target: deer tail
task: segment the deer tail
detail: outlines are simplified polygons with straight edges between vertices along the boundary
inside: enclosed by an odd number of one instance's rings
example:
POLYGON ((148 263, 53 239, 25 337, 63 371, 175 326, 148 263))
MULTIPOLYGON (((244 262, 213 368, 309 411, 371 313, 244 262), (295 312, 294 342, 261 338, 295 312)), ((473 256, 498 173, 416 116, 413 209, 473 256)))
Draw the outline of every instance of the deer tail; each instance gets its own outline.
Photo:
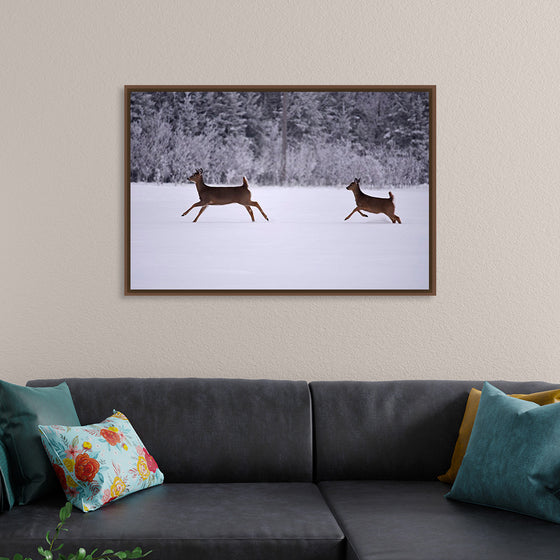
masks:
POLYGON ((243 186, 247 187, 248 188, 249 186, 247 180, 245 176, 243 176, 243 186))
POLYGON ((390 200, 392 201, 394 200, 394 196, 393 196, 392 192, 389 191, 389 194, 388 192, 390 200))

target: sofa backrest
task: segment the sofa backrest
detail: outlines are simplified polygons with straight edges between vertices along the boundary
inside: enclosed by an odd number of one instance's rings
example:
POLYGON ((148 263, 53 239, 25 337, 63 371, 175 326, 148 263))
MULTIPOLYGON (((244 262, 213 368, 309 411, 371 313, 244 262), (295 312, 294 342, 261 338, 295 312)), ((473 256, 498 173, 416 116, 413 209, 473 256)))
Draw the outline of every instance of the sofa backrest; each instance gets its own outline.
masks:
POLYGON ((30 386, 50 386, 66 381, 70 389, 81 425, 99 422, 118 410, 127 416, 148 450, 158 462, 167 482, 253 482, 312 481, 312 438, 310 397, 307 383, 303 381, 167 378, 72 378, 29 381, 30 386))
MULTIPOLYGON (((316 480, 358 480, 362 479, 431 480, 447 471, 471 387, 482 388, 482 381, 429 381, 351 382, 310 382, 313 406, 316 480)), ((528 393, 558 388, 558 386, 542 382, 507 382, 497 381, 491 383, 507 393, 528 393)))

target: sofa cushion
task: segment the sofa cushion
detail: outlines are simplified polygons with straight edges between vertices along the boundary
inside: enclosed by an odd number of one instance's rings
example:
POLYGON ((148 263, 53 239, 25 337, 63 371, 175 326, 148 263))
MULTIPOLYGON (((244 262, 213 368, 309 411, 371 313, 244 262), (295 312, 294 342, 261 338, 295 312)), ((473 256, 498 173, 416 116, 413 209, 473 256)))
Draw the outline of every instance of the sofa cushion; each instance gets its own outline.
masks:
POLYGON ((560 403, 543 406, 508 396, 489 383, 485 383, 468 448, 451 491, 446 496, 450 498, 514 511, 560 523, 560 502, 558 498, 560 491, 560 403))
POLYGON ((162 483, 164 478, 154 458, 150 454, 127 418, 121 412, 116 412, 100 423, 77 427, 65 426, 38 426, 43 444, 68 500, 75 506, 83 511, 92 511, 109 502, 123 498, 130 494, 162 483))
POLYGON ((555 524, 511 512, 448 500, 443 497, 449 487, 436 481, 336 481, 319 483, 320 488, 348 539, 349 560, 526 560, 532 558, 543 560, 557 560, 560 547, 560 532, 555 524))
MULTIPOLYGON (((74 551, 79 546, 85 546, 89 552, 95 547, 121 549, 141 546, 144 551, 153 550, 149 558, 171 560, 210 558, 214 560, 248 560, 252 559, 283 560, 343 560, 345 545, 344 536, 317 487, 311 483, 258 483, 253 484, 165 484, 134 494, 107 507, 85 514, 74 509, 66 526, 69 530, 64 535, 62 554, 74 551)), ((56 525, 58 512, 62 504, 51 499, 2 514, 0 529, 1 555, 11 556, 15 552, 31 555, 38 545, 44 545, 44 533, 56 525)))
MULTIPOLYGON (((307 384, 301 381, 169 378, 92 378, 86 379, 67 379, 81 424, 90 424, 110 415, 115 408, 127 416, 158 463, 168 482, 255 482, 312 481, 312 450, 310 396, 307 384)), ((61 380, 37 380, 27 383, 33 386, 55 385, 61 380)))
MULTIPOLYGON (((481 388, 482 381, 422 381, 351 382, 312 382, 310 386, 313 400, 316 464, 316 476, 318 480, 357 480, 380 479, 409 480, 433 480, 448 468, 471 387, 481 388)), ((541 382, 492 382, 507 393, 529 393, 559 388, 554 385, 541 382)))
POLYGON ((51 492, 60 490, 58 483, 41 442, 37 425, 43 423, 57 423, 71 425, 80 425, 68 386, 63 383, 52 383, 56 387, 42 388, 31 388, 0 381, 0 437, 5 445, 10 467, 10 475, 16 503, 23 505, 51 492))

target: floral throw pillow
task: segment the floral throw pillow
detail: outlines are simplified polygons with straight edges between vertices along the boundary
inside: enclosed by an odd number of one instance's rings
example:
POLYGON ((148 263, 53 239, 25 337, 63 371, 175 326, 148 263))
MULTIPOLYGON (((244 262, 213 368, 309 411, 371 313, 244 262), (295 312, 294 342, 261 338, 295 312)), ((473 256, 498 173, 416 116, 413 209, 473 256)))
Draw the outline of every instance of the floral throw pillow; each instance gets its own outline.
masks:
POLYGON ((129 421, 122 413, 114 411, 114 414, 98 424, 79 426, 40 425, 41 440, 57 476, 68 499, 73 505, 85 512, 95 510, 107 503, 137 491, 163 483, 164 477, 154 458, 150 455, 129 421))

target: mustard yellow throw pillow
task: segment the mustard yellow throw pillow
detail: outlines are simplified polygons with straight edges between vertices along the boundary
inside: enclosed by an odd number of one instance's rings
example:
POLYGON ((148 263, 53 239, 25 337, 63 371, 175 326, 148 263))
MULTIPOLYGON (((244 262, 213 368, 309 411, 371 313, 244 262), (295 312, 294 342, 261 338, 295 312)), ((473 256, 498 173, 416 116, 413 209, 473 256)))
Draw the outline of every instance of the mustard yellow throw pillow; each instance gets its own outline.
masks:
MULTIPOLYGON (((438 480, 451 484, 454 482, 466 451, 471 434, 479 404, 482 391, 472 388, 468 398, 464 415, 459 431, 458 437, 451 460, 451 466, 445 474, 438 476, 438 480)), ((509 396, 535 403, 539 405, 545 405, 560 402, 560 389, 552 390, 528 394, 513 394, 509 396)))

